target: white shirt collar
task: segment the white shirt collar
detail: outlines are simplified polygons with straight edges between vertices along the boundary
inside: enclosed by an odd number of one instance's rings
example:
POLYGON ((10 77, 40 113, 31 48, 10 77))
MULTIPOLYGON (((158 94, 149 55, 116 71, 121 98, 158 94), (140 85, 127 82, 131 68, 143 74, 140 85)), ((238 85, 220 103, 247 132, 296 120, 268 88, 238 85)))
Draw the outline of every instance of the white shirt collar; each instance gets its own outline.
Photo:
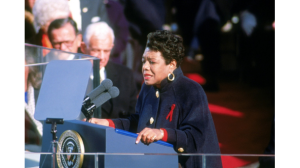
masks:
MULTIPOLYGON (((106 74, 105 67, 104 67, 100 69, 99 72, 101 79, 103 80, 106 79, 106 74), (102 79, 102 78, 103 78, 104 79, 102 79)), ((90 78, 90 79, 94 80, 92 79, 94 78, 93 73, 91 73, 90 78)))

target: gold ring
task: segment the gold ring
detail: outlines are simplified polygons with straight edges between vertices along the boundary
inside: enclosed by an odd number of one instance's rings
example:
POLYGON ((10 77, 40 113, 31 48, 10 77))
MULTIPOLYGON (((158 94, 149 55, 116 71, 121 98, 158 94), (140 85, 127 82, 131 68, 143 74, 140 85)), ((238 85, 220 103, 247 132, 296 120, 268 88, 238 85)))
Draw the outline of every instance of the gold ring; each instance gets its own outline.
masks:
POLYGON ((152 139, 153 141, 156 137, 156 134, 152 139))

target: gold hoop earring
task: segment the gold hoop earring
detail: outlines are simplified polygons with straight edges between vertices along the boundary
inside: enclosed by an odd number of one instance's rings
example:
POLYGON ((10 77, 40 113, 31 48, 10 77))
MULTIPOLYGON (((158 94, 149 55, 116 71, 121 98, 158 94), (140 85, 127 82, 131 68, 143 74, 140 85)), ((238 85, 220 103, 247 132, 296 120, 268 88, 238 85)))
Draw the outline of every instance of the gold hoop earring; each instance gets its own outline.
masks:
POLYGON ((173 73, 169 73, 168 75, 168 79, 169 81, 173 81, 175 79, 175 75, 173 73), (172 75, 172 78, 169 77, 172 75))

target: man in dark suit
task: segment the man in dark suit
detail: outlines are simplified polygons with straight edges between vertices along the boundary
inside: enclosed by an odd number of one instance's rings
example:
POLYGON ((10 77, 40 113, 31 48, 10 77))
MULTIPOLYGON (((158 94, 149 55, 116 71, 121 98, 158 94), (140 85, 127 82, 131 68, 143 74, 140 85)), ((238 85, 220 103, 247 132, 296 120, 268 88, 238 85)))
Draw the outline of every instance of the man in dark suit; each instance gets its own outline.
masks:
POLYGON ((103 22, 91 23, 88 27, 87 27, 83 37, 83 41, 81 45, 81 51, 86 54, 99 58, 100 62, 99 66, 100 68, 100 82, 107 78, 111 80, 116 87, 119 88, 120 92, 119 96, 108 101, 101 106, 101 114, 96 114, 100 112, 98 110, 94 113, 94 117, 99 118, 117 118, 123 118, 135 113, 135 107, 137 99, 137 91, 132 71, 128 68, 122 65, 117 64, 113 62, 109 61, 110 55, 114 45, 114 34, 113 30, 109 27, 107 23, 103 22))

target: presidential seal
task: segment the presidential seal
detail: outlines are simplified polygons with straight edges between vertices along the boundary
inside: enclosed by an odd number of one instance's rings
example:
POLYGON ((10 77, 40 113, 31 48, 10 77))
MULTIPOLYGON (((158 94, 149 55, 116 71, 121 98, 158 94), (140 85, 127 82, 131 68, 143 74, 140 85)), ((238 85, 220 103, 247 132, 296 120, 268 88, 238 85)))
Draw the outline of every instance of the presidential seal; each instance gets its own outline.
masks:
POLYGON ((57 159, 58 167, 61 168, 81 168, 83 163, 84 155, 82 154, 72 154, 75 153, 84 153, 84 145, 81 137, 76 131, 70 130, 65 130, 60 137, 58 142, 57 153, 57 159))

